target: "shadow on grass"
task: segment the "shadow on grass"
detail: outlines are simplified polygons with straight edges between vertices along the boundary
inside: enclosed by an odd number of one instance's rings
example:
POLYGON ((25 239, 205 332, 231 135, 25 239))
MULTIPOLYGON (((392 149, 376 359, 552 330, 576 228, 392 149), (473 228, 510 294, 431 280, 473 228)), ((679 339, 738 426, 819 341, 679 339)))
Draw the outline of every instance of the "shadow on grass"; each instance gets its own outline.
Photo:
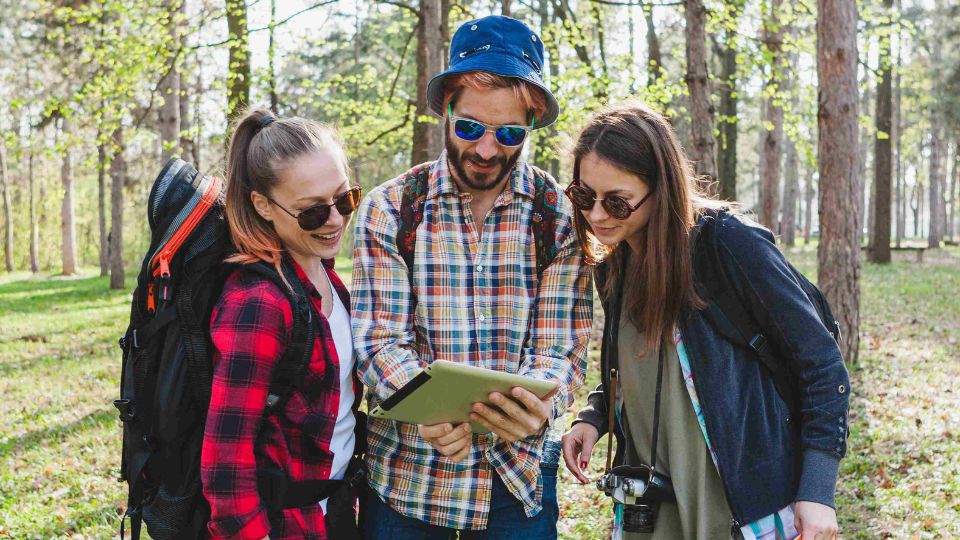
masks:
MULTIPOLYGON (((92 337, 86 342, 74 345, 68 349, 51 344, 52 349, 41 350, 35 354, 25 356, 15 361, 3 361, 0 356, 0 377, 11 376, 21 371, 26 371, 46 363, 48 364, 70 362, 90 362, 97 361, 95 357, 103 356, 104 352, 101 348, 103 340, 97 337, 92 337)), ((122 329, 111 342, 118 348, 108 350, 108 356, 115 356, 118 362, 122 355, 120 348, 116 345, 117 341, 122 334, 122 329)), ((50 335, 54 335, 67 332, 58 332, 50 335)))
POLYGON ((131 290, 110 290, 109 285, 109 278, 96 276, 83 278, 34 278, 15 281, 0 285, 0 313, 30 313, 55 311, 60 312, 71 311, 71 306, 92 302, 112 300, 119 296, 128 296, 131 290))
POLYGON ((35 430, 10 438, 0 444, 0 456, 5 455, 15 449, 31 449, 37 446, 49 446, 51 441, 55 441, 62 437, 91 428, 101 427, 107 423, 117 419, 117 413, 114 408, 110 407, 92 412, 69 423, 51 426, 43 429, 35 430))

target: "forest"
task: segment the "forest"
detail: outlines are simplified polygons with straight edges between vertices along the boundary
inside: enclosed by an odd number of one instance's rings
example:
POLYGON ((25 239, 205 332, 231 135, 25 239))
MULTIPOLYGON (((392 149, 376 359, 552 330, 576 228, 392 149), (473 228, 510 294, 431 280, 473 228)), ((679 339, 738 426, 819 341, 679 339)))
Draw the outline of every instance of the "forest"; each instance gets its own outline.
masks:
MULTIPOLYGON (((824 291, 841 323, 844 356, 857 382, 868 385, 853 412, 862 421, 860 458, 843 466, 842 500, 855 509, 840 521, 851 537, 945 538, 960 531, 960 484, 923 475, 916 496, 898 507, 897 479, 910 478, 912 468, 942 455, 955 472, 960 454, 956 425, 959 316, 955 305, 960 283, 960 5, 950 0, 181 0, 0 0, 0 221, 4 255, 0 282, 0 394, 26 398, 33 388, 40 402, 0 404, 0 492, 0 537, 109 537, 118 521, 119 488, 109 476, 117 465, 118 430, 109 407, 118 379, 116 342, 138 268, 150 241, 146 212, 149 189, 166 160, 178 155, 206 174, 221 175, 231 120, 251 105, 264 105, 279 115, 320 119, 336 127, 346 143, 355 184, 369 190, 418 163, 435 159, 443 145, 440 121, 427 106, 426 83, 446 67, 451 34, 465 21, 497 13, 521 19, 541 35, 548 55, 542 73, 563 107, 558 122, 534 133, 525 157, 566 185, 571 181, 570 143, 589 114, 603 105, 635 97, 667 114, 709 192, 740 204, 744 212, 775 232, 782 248, 824 291), (943 446, 918 450, 920 457, 901 448, 913 431, 882 431, 898 410, 930 413, 943 446), (50 443, 81 450, 70 458, 86 483, 72 481, 62 464, 33 465, 31 453, 50 443), (941 389, 935 401, 905 405, 894 399, 923 399, 915 391, 928 376, 941 389), (29 499, 39 486, 68 503, 48 513, 50 499, 29 499), (61 373, 77 377, 76 389, 53 390, 61 373), (918 355, 928 359, 913 365, 902 388, 899 370, 918 355)), ((571 521, 565 531, 569 538, 593 538, 593 530, 571 521)), ((567 491, 571 509, 596 497, 567 491)), ((351 241, 347 238, 341 257, 348 276, 351 241)), ((932 424, 916 416, 917 433, 932 424)))

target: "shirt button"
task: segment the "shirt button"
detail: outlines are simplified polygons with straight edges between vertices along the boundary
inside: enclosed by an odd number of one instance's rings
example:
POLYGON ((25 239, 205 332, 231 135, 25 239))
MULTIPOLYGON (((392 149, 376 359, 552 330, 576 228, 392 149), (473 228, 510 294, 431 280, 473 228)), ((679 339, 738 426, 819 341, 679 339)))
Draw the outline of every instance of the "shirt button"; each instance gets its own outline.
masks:
POLYGON ((840 394, 844 394, 846 390, 846 388, 845 386, 841 384, 838 388, 838 391, 840 394))
POLYGON ((481 314, 478 316, 478 320, 481 322, 484 322, 486 318, 483 314, 481 314))
POLYGON ((476 271, 480 273, 481 273, 485 270, 484 269, 483 265, 479 265, 476 267, 476 271))

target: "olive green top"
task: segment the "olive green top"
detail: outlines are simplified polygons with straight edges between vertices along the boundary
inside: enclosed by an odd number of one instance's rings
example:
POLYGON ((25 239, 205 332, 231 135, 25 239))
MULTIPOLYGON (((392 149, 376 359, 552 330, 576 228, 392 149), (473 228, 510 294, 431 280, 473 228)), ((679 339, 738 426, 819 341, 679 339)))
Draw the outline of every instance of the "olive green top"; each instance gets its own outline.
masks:
MULTIPOLYGON (((665 350, 656 470, 670 476, 677 496, 677 503, 660 504, 654 533, 624 533, 623 538, 631 540, 730 539, 731 515, 719 475, 709 453, 684 382, 676 347, 671 345, 665 350)), ((643 336, 625 316, 619 331, 619 362, 622 411, 621 418, 627 449, 625 457, 627 465, 649 464, 656 387, 657 357, 654 352, 643 354, 643 336)))

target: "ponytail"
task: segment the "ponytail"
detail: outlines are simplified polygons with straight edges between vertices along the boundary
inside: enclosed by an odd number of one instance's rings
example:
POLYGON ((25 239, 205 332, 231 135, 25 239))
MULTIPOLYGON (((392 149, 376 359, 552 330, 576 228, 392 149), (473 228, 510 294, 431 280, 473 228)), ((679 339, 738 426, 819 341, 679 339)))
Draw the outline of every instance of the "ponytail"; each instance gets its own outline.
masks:
POLYGON ((272 224, 261 217, 254 207, 250 197, 253 192, 269 195, 280 179, 277 173, 280 166, 306 154, 323 149, 332 149, 338 153, 345 171, 349 174, 349 168, 342 142, 331 128, 320 123, 296 117, 279 119, 265 108, 252 108, 239 117, 233 130, 226 161, 226 214, 232 240, 237 252, 226 260, 231 263, 248 264, 262 261, 273 265, 282 276, 281 264, 284 247, 272 224))

